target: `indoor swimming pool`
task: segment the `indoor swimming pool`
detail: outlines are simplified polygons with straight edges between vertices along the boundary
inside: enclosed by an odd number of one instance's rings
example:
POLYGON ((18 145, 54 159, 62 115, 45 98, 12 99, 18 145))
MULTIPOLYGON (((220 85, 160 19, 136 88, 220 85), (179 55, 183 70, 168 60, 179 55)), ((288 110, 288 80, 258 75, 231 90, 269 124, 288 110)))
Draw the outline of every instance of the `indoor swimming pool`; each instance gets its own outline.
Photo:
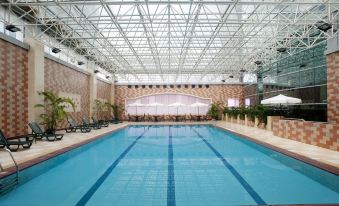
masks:
POLYGON ((26 206, 67 205, 166 205, 170 206, 179 205, 186 206, 211 205, 254 205, 277 204, 308 204, 339 203, 339 177, 330 173, 269 149, 228 132, 212 126, 193 125, 189 126, 173 125, 157 126, 129 126, 80 147, 21 171, 20 176, 20 185, 4 195, 0 197, 0 205, 26 206))

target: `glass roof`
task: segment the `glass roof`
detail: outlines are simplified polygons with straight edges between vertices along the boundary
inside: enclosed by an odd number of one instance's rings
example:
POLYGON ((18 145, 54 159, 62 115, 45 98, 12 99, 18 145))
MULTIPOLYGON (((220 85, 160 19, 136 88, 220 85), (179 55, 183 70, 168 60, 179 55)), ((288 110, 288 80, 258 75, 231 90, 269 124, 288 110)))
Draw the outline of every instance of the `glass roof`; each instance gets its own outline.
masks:
POLYGON ((258 67, 253 63, 258 60, 264 63, 276 58, 282 54, 276 50, 284 47, 289 55, 301 48, 308 48, 319 42, 331 37, 337 33, 339 0, 262 0, 235 0, 231 1, 221 0, 91 0, 84 1, 70 0, 57 1, 45 0, 38 1, 8 1, 11 3, 0 3, 5 6, 11 5, 10 9, 20 8, 26 11, 19 17, 25 20, 25 26, 37 25, 41 32, 37 32, 33 36, 51 47, 57 47, 62 49, 71 48, 116 76, 119 82, 130 83, 141 83, 145 82, 154 83, 187 83, 191 82, 202 83, 220 82, 223 80, 230 83, 253 78, 245 78, 253 75, 258 67), (321 23, 327 23, 333 26, 328 30, 315 33, 321 23), (50 38, 42 38, 41 33, 47 34, 50 38))

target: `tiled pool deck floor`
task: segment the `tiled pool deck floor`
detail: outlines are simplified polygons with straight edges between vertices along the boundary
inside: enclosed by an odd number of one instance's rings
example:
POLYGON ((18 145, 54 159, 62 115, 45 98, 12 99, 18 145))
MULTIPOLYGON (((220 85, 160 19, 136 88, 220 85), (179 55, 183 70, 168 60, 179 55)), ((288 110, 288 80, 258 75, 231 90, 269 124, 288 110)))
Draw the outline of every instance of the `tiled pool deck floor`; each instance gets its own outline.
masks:
MULTIPOLYGON (((252 140, 270 147, 274 149, 297 158, 304 161, 311 162, 312 164, 327 168, 334 173, 339 174, 339 152, 334 151, 295 141, 274 136, 271 131, 268 131, 256 128, 235 124, 228 123, 221 121, 216 122, 199 122, 177 123, 180 124, 214 124, 214 125, 234 132, 252 140)), ((131 124, 153 124, 155 123, 143 122, 138 123, 123 123, 111 125, 108 127, 103 128, 99 130, 93 130, 89 133, 66 133, 61 141, 50 142, 46 141, 37 141, 37 143, 32 145, 31 149, 21 150, 12 153, 18 163, 20 168, 23 168, 33 164, 44 160, 85 143, 97 138, 98 137, 110 132, 127 126, 131 124)), ((0 161, 2 168, 6 170, 0 173, 0 177, 4 176, 13 171, 13 167, 14 165, 8 153, 2 149, 0 149, 0 161)), ((157 125, 166 124, 177 124, 172 122, 161 122, 157 125)))

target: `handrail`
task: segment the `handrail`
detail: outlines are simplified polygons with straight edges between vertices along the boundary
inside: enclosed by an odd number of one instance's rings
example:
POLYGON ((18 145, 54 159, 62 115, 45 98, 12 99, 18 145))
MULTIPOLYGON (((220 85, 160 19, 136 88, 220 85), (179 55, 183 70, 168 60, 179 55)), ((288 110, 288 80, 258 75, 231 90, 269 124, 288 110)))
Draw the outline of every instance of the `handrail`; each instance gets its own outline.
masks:
POLYGON ((11 151, 7 148, 4 149, 9 153, 11 158, 13 161, 15 165, 16 171, 16 178, 18 184, 19 181, 19 170, 18 165, 13 156, 11 151))

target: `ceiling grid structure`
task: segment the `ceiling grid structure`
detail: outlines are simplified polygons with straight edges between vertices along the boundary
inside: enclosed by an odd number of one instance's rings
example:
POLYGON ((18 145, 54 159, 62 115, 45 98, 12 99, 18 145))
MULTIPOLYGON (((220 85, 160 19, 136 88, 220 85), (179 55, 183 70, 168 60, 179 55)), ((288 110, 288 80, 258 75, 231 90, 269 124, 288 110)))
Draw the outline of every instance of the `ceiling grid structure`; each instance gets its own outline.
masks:
POLYGON ((18 0, 0 1, 0 5, 11 12, 17 14, 16 18, 9 18, 5 15, 0 21, 6 25, 11 24, 16 25, 24 31, 30 31, 35 28, 35 32, 27 32, 26 36, 37 39, 50 48, 71 49, 115 76, 120 83, 141 83, 145 84, 168 83, 176 84, 197 83, 238 83, 250 81, 255 77, 257 66, 254 62, 259 61, 266 65, 282 55, 292 55, 304 49, 310 48, 338 34, 339 0, 159 0, 18 0), (325 30, 319 30, 319 24, 329 24, 332 28, 325 30), (280 50, 286 50, 283 54, 280 50))

